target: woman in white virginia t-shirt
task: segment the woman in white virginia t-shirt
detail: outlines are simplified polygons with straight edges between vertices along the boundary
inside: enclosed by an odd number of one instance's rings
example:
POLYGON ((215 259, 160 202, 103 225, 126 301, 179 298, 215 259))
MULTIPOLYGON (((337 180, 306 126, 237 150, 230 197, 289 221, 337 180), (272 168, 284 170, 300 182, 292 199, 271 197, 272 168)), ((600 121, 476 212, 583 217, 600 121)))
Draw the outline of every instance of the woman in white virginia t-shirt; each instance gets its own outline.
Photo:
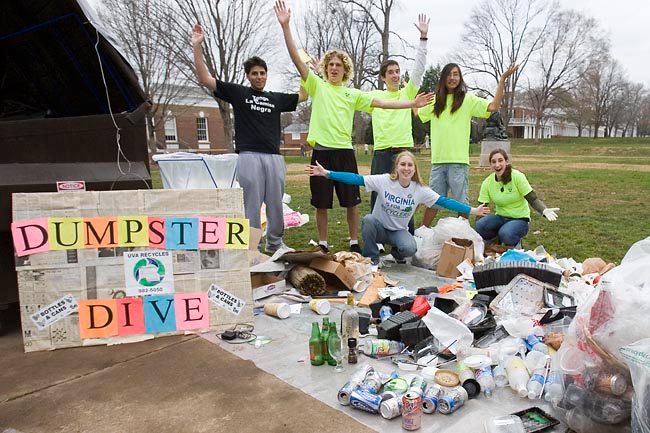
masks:
POLYGON ((408 231, 408 223, 420 203, 428 207, 436 205, 458 212, 483 216, 489 214, 489 208, 482 205, 475 209, 457 201, 437 194, 422 182, 414 155, 408 151, 403 151, 397 156, 392 172, 388 174, 362 176, 355 173, 330 171, 324 168, 316 161, 316 165, 309 165, 305 171, 311 176, 323 176, 333 180, 353 185, 365 186, 367 191, 377 192, 377 200, 372 212, 364 217, 362 223, 363 255, 370 258, 374 266, 379 263, 379 251, 377 243, 392 245, 391 253, 398 262, 414 255, 417 250, 415 239, 408 231))

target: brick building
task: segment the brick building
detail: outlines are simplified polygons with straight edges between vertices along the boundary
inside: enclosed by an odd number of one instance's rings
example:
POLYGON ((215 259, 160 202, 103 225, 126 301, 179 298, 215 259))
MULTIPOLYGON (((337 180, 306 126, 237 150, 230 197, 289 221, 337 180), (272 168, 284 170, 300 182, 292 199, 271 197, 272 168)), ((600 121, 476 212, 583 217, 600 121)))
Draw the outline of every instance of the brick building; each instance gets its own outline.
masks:
POLYGON ((156 130, 158 147, 164 151, 179 151, 209 153, 227 153, 227 149, 224 135, 222 118, 216 100, 197 87, 187 87, 184 97, 178 98, 177 104, 166 106, 166 116, 164 124, 160 124, 156 130))
POLYGON ((308 125, 301 123, 293 123, 283 129, 283 142, 281 146, 281 151, 283 155, 302 155, 311 149, 311 148, 307 142, 308 130, 308 125))

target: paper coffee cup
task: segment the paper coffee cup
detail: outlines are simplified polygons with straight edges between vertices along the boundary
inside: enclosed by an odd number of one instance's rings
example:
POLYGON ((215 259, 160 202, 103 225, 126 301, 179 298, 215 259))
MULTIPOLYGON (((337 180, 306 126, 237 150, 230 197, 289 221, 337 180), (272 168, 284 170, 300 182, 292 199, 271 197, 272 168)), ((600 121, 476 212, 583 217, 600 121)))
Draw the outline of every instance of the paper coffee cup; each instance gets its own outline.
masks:
POLYGON ((309 305, 312 311, 313 311, 320 315, 325 315, 329 313, 331 308, 331 306, 328 300, 322 299, 314 299, 310 301, 309 305))
POLYGON ((282 319, 288 318, 291 312, 291 307, 286 303, 268 303, 264 305, 264 310, 265 314, 282 319))

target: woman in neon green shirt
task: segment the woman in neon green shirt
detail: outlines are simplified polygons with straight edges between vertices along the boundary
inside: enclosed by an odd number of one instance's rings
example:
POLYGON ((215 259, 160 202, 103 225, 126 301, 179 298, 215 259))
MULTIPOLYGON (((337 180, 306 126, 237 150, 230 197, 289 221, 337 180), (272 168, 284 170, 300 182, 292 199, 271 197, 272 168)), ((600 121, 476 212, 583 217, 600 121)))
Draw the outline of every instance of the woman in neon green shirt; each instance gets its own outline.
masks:
POLYGON ((556 221, 558 208, 548 208, 537 196, 523 173, 512 168, 506 151, 502 149, 494 149, 489 156, 489 161, 494 173, 489 175, 482 183, 478 199, 481 204, 488 204, 492 201, 495 205, 495 214, 481 218, 477 217, 475 229, 488 243, 498 240, 504 245, 520 247, 520 241, 527 233, 529 229, 530 213, 529 205, 550 221, 556 221))

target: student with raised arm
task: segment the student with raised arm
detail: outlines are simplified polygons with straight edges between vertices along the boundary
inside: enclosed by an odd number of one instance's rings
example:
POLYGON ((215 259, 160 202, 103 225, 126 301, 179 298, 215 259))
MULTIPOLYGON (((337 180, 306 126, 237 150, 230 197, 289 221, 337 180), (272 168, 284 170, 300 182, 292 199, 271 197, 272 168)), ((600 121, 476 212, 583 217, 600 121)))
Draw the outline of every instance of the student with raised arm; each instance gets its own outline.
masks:
MULTIPOLYGON (((501 76, 492 102, 469 93, 458 64, 450 63, 443 67, 435 94, 435 102, 417 111, 422 122, 430 121, 430 143, 432 164, 429 181, 430 187, 440 195, 449 195, 459 202, 468 203, 469 197, 469 146, 471 122, 472 117, 489 117, 490 113, 500 109, 506 81, 518 68, 513 63, 501 76)), ((437 208, 426 209, 421 225, 429 226, 436 216, 437 208)), ((466 213, 461 215, 467 217, 466 213)))
POLYGON ((491 211, 484 204, 476 208, 439 195, 423 184, 414 155, 408 151, 403 151, 397 157, 391 173, 385 174, 364 176, 354 173, 327 170, 317 161, 304 170, 313 177, 323 177, 348 184, 363 186, 369 191, 377 192, 377 201, 371 213, 364 217, 362 223, 363 255, 370 258, 373 265, 379 264, 379 255, 378 242, 392 246, 391 254, 399 262, 415 254, 417 250, 415 239, 408 229, 408 223, 420 203, 428 207, 437 205, 454 211, 477 215, 487 215, 491 211))
MULTIPOLYGON (((396 157, 403 150, 413 148, 412 125, 412 110, 389 110, 377 108, 372 110, 373 150, 373 155, 371 167, 371 174, 391 173, 396 157)), ((416 97, 421 84, 426 62, 429 19, 423 14, 418 14, 418 22, 414 24, 419 32, 419 43, 415 59, 415 66, 408 82, 401 89, 402 76, 399 63, 393 59, 385 60, 380 66, 380 78, 386 86, 386 90, 375 90, 369 93, 374 97, 395 100, 410 100, 416 97)), ((376 192, 371 193, 371 210, 376 200, 376 192)), ((412 220, 409 225, 409 229, 413 230, 412 220)))
MULTIPOLYGON (((373 108, 385 108, 394 109, 422 107, 431 99, 432 95, 422 94, 410 101, 378 99, 366 92, 345 86, 353 75, 352 63, 347 53, 340 50, 329 50, 322 59, 320 66, 324 79, 319 78, 303 61, 293 39, 290 28, 291 13, 283 0, 275 2, 274 8, 278 21, 282 28, 285 41, 289 54, 301 77, 301 84, 312 98, 312 111, 309 128, 308 141, 314 149, 312 153, 312 165, 317 159, 325 168, 357 173, 357 165, 351 139, 354 111, 369 111, 373 108)), ((329 252, 327 240, 328 211, 333 205, 333 193, 335 189, 341 206, 346 208, 351 251, 360 252, 358 241, 358 211, 357 206, 361 201, 358 185, 349 185, 323 178, 311 177, 310 181, 311 203, 316 209, 316 222, 319 239, 319 245, 323 251, 329 252)))
POLYGON ((262 203, 266 203, 267 228, 266 251, 272 253, 283 246, 284 219, 282 201, 284 193, 286 168, 283 156, 280 154, 281 132, 280 116, 282 112, 295 111, 298 102, 308 99, 302 87, 299 95, 264 91, 267 80, 267 66, 264 60, 255 56, 244 61, 244 71, 251 86, 246 86, 220 81, 211 76, 205 64, 202 48, 204 33, 200 23, 193 26, 191 39, 197 76, 201 84, 211 90, 214 96, 231 104, 233 108, 235 124, 235 149, 238 154, 237 165, 238 181, 244 192, 245 215, 250 221, 252 227, 261 228, 261 218, 260 211, 262 203))

